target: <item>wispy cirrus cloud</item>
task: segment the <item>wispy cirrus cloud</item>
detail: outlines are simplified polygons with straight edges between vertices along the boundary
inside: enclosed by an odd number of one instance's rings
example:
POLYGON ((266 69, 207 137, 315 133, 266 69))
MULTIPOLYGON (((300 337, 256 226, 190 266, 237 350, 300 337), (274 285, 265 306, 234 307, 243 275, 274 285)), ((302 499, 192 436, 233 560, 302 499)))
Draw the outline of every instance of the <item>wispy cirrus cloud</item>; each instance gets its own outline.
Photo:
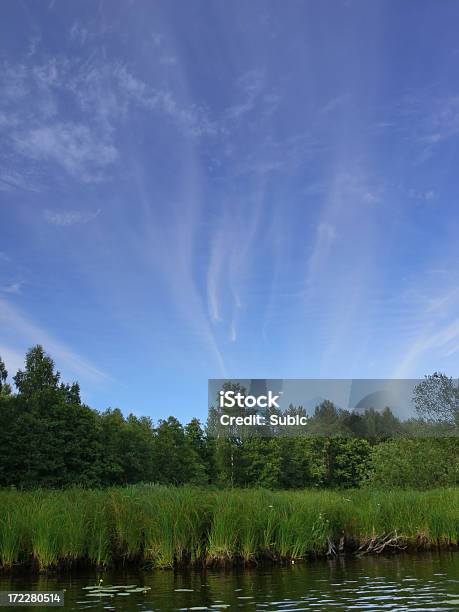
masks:
POLYGON ((113 69, 120 89, 127 97, 127 102, 137 104, 152 112, 165 115, 175 121, 177 126, 184 131, 186 135, 194 137, 211 136, 218 134, 221 128, 216 121, 212 120, 208 112, 204 107, 195 104, 189 105, 180 103, 172 90, 157 87, 148 83, 136 76, 123 65, 118 65, 113 69))
POLYGON ((0 287, 0 292, 10 294, 20 294, 21 292, 22 287, 24 283, 21 281, 17 281, 1 286, 0 287))
MULTIPOLYGON (((224 128, 215 120, 204 106, 186 102, 174 89, 154 81, 148 82, 132 72, 126 64, 115 59, 108 63, 103 55, 92 53, 86 62, 67 55, 49 56, 37 52, 20 62, 4 62, 0 78, 1 97, 0 102, 0 130, 4 136, 2 153, 5 160, 3 174, 0 180, 3 189, 22 189, 28 182, 20 179, 40 164, 53 164, 63 169, 73 178, 84 183, 106 180, 110 174, 106 172, 120 160, 120 150, 116 143, 116 136, 120 128, 120 123, 126 116, 140 111, 149 114, 154 121, 166 117, 184 136, 197 139, 219 134, 224 128), (35 99, 33 105, 28 103, 31 98, 35 99)), ((176 61, 174 55, 164 55, 157 65, 165 67, 170 66, 176 61)), ((73 37, 87 36, 85 29, 74 24, 73 37)))
POLYGON ((349 92, 343 93, 336 96, 330 99, 320 110, 320 114, 327 115, 345 107, 351 100, 351 96, 349 92))
MULTIPOLYGON (((459 307, 459 290, 457 286, 457 275, 454 270, 433 269, 428 273, 423 275, 423 282, 422 291, 418 288, 407 293, 403 298, 408 308, 412 329, 402 343, 398 350, 397 364, 393 376, 397 378, 407 377, 419 372, 419 366, 424 363, 431 364, 432 371, 440 369, 442 363, 459 352, 459 319, 457 315, 459 307)), ((446 252, 444 258, 449 258, 446 252)))
POLYGON ((160 58, 159 63, 164 66, 172 66, 177 65, 178 61, 176 57, 172 55, 165 55, 160 58))
POLYGON ((284 375, 349 375, 353 363, 356 375, 366 375, 368 362, 396 361, 414 369, 431 354, 454 357, 456 298, 445 291, 458 255, 450 245, 457 240, 454 169, 459 121, 454 57, 449 66, 442 48, 449 34, 434 14, 426 31, 423 7, 420 20, 402 11, 396 16, 410 35, 396 42, 407 51, 401 64, 379 36, 381 11, 368 8, 365 36, 355 31, 355 46, 343 37, 340 7, 332 14, 300 5, 286 16, 273 2, 260 13, 244 7, 233 15, 218 6, 196 19, 196 11, 186 3, 176 12, 166 2, 152 3, 140 15, 117 3, 101 0, 96 11, 69 11, 57 5, 42 19, 35 10, 26 26, 19 10, 15 28, 27 28, 24 45, 12 44, 0 74, 0 182, 7 223, 21 228, 19 245, 9 231, 1 247, 13 256, 4 285, 23 277, 33 289, 26 297, 34 306, 33 312, 67 333, 82 296, 95 308, 81 308, 81 324, 98 333, 80 340, 95 354, 104 331, 99 323, 113 317, 128 334, 119 334, 118 344, 161 372, 191 369, 200 375, 238 371, 266 377, 268 368, 284 375), (403 296, 407 288, 425 287, 425 261, 446 269, 444 291, 432 289, 427 297, 403 296), (60 302, 41 299, 51 287, 72 307, 52 317, 60 302), (55 265, 76 272, 69 284, 55 279, 55 265), (432 78, 415 65, 426 62, 439 67, 432 78), (323 18, 328 23, 326 36, 319 35, 323 18), (43 278, 43 287, 29 281, 43 278), (439 45, 436 32, 445 30, 439 45))
POLYGON ((75 21, 72 25, 69 32, 69 36, 71 41, 76 42, 82 45, 86 44, 90 36, 90 32, 88 28, 83 25, 80 21, 75 21))
POLYGON ((306 286, 309 291, 313 291, 315 285, 323 280, 331 271, 329 267, 332 255, 332 249, 338 241, 346 246, 346 252, 349 257, 352 253, 350 247, 352 243, 351 238, 356 229, 355 223, 359 223, 363 232, 363 226, 371 217, 372 207, 381 201, 383 188, 378 181, 370 180, 359 170, 354 172, 339 170, 332 178, 327 187, 321 185, 320 192, 324 202, 316 227, 315 236, 307 263, 306 286))
POLYGON ((437 196, 436 190, 431 189, 425 190, 421 190, 413 188, 409 188, 407 192, 408 197, 414 200, 422 201, 427 202, 434 200, 437 196))
POLYGON ((76 377, 92 383, 102 382, 110 379, 109 375, 97 367, 89 361, 55 338, 46 330, 42 328, 5 300, 0 298, 0 321, 14 339, 15 345, 7 344, 7 340, 2 336, 2 344, 8 352, 15 355, 35 344, 42 344, 63 367, 67 375, 76 377))
POLYGON ((19 172, 11 168, 9 169, 6 168, 0 171, 0 190, 5 192, 18 190, 19 189, 32 192, 38 190, 37 177, 27 171, 19 172))
POLYGON ((59 211, 46 209, 44 212, 44 218, 48 224, 61 227, 66 227, 76 225, 85 224, 97 218, 101 212, 101 208, 94 211, 87 211, 75 210, 59 211))
MULTIPOLYGON (((446 323, 441 323, 435 327, 431 324, 410 343, 401 356, 394 374, 394 378, 405 378, 409 376, 419 367, 419 363, 424 360, 428 353, 437 359, 437 363, 445 358, 450 357, 459 351, 459 317, 446 323)), ((439 368, 434 366, 435 371, 439 368)))
POLYGON ((427 85, 424 89, 402 96, 393 110, 389 120, 381 120, 380 124, 383 128, 402 135, 413 148, 417 155, 417 162, 426 163, 436 154, 440 153, 447 144, 459 136, 459 94, 442 93, 427 85))
MULTIPOLYGON (((265 75, 263 70, 253 69, 244 73, 238 78, 236 83, 237 101, 226 109, 226 114, 229 120, 238 121, 245 115, 253 110, 257 99, 263 88, 265 81, 265 75)), ((273 100, 268 100, 268 103, 272 104, 273 100)), ((274 100, 277 104, 278 99, 274 100)))
POLYGON ((225 251, 224 246, 228 241, 225 224, 221 224, 219 229, 214 236, 210 254, 207 275, 207 295, 209 316, 213 322, 221 321, 220 302, 219 296, 220 288, 220 284, 222 280, 222 275, 225 262, 225 251))
POLYGON ((308 263, 307 286, 313 285, 317 280, 318 275, 320 275, 327 260, 330 255, 333 243, 336 239, 337 233, 335 226, 328 222, 320 221, 316 229, 316 233, 314 243, 308 263))
POLYGON ((118 153, 114 144, 85 125, 68 122, 34 128, 28 131, 18 133, 14 138, 15 149, 24 156, 37 161, 51 161, 63 167, 69 174, 86 182, 92 182, 100 179, 102 170, 117 159, 118 153))
POLYGON ((459 96, 448 96, 445 98, 439 98, 434 107, 426 122, 426 133, 421 135, 421 139, 430 145, 435 145, 459 134, 459 96))

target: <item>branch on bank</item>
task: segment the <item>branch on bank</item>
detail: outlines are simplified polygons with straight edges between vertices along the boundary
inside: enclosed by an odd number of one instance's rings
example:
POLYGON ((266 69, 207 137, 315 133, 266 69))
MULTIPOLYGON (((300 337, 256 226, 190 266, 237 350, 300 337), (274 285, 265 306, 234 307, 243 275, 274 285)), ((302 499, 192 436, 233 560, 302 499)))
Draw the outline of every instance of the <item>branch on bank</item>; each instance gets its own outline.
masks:
POLYGON ((388 552, 388 550, 397 551, 405 550, 407 546, 405 539, 397 534, 397 531, 387 534, 375 535, 368 541, 361 544, 357 551, 357 556, 361 557, 367 554, 379 554, 384 552, 388 552))

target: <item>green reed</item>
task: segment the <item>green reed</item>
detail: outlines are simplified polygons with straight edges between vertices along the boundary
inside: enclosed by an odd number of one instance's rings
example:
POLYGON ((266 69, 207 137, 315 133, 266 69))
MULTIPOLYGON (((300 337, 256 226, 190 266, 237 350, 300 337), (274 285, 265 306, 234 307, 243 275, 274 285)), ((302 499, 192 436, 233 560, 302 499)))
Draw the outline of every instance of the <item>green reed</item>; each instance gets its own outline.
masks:
POLYGON ((9 491, 7 495, 0 495, 0 567, 6 568, 10 568, 21 560, 21 555, 24 550, 28 548, 26 543, 27 525, 27 520, 26 511, 30 506, 30 494, 26 493, 19 493, 15 491, 9 491))
POLYGON ((330 553, 346 546, 351 551, 375 538, 395 534, 413 548, 457 546, 459 541, 459 488, 418 491, 405 490, 377 491, 369 489, 346 491, 312 490, 299 491, 233 490, 200 489, 193 487, 170 487, 155 485, 137 485, 103 490, 86 490, 75 488, 59 491, 38 490, 32 491, 0 490, 0 568, 6 571, 19 564, 42 570, 79 563, 97 567, 117 563, 136 563, 146 566, 166 568, 190 564, 251 563, 264 559, 293 560, 330 553))

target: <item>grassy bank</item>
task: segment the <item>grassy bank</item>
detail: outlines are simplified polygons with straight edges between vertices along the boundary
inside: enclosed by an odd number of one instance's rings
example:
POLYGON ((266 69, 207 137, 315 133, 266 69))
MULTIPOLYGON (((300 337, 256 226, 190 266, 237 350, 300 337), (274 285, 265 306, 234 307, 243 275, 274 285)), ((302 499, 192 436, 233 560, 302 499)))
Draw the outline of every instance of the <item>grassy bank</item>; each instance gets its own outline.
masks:
POLYGON ((459 488, 453 488, 428 491, 319 491, 213 490, 156 486, 134 486, 102 490, 24 491, 0 490, 0 567, 5 571, 19 564, 41 569, 81 563, 97 566, 127 562, 166 568, 176 565, 251 562, 269 558, 277 561, 350 552, 360 554, 415 548, 458 546, 459 535, 459 488))

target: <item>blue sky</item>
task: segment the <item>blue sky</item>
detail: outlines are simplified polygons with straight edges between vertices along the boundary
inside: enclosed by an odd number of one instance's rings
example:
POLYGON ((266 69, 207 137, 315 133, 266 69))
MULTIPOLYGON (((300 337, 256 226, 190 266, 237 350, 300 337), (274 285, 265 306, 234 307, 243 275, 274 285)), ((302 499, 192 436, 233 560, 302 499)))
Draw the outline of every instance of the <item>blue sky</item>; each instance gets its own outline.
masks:
POLYGON ((79 379, 85 401, 99 410, 110 406, 152 417, 206 418, 207 378, 417 377, 438 369, 457 377, 459 369, 459 215, 458 210, 459 80, 458 3, 454 1, 330 1, 318 2, 126 1, 57 2, 2 2, 0 11, 0 351, 11 373, 21 365, 26 348, 39 341, 52 355, 66 380, 79 379))

